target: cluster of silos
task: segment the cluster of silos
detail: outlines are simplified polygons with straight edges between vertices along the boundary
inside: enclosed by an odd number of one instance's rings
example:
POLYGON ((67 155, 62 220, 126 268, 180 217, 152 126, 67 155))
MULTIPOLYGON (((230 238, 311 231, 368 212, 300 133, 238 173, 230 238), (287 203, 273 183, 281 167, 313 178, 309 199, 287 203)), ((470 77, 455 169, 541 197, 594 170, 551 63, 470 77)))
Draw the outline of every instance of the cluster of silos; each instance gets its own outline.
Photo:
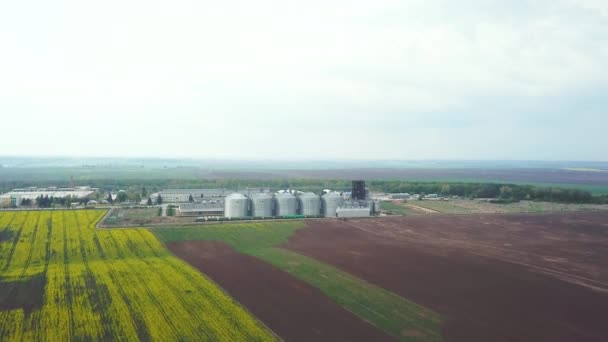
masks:
POLYGON ((337 208, 341 206, 343 202, 343 199, 340 193, 334 192, 329 192, 322 196, 322 200, 323 212, 325 217, 336 217, 336 212, 337 208))
POLYGON ((255 193, 248 197, 239 193, 234 193, 226 197, 224 202, 225 206, 224 216, 228 218, 261 217, 281 217, 298 215, 311 216, 320 216, 324 212, 326 217, 336 217, 336 210, 342 203, 342 198, 339 193, 333 192, 327 193, 321 198, 317 195, 311 192, 301 193, 297 196, 288 191, 282 191, 275 194, 267 193, 255 193))

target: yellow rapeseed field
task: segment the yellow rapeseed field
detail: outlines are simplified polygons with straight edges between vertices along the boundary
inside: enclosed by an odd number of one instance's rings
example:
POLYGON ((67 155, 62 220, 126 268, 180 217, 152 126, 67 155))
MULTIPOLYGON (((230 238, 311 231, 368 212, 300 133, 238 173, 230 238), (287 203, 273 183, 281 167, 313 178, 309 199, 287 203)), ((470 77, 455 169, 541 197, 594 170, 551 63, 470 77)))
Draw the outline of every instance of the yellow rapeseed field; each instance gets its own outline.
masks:
POLYGON ((169 253, 153 234, 144 229, 96 230, 93 225, 106 213, 100 210, 67 210, 63 211, 17 211, 0 213, 0 341, 35 341, 106 340, 119 341, 146 340, 169 341, 181 340, 198 341, 258 341, 275 340, 274 336, 254 318, 206 277, 169 253))

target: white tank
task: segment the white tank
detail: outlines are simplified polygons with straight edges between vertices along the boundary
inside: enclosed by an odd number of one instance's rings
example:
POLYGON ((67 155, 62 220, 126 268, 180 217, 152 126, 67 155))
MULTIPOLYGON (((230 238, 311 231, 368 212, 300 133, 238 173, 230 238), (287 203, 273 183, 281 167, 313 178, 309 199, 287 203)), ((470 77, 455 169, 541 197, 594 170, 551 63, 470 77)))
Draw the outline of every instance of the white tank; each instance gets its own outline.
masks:
POLYGON ((311 192, 307 192, 300 195, 298 198, 300 213, 306 216, 317 216, 321 214, 321 201, 319 196, 311 192))
POLYGON ((296 215, 297 209, 297 201, 296 197, 292 194, 287 192, 277 193, 275 196, 275 211, 277 216, 285 216, 296 215))
POLYGON ((242 194, 234 193, 226 197, 225 202, 225 211, 224 215, 229 218, 235 218, 246 217, 248 216, 249 202, 248 198, 242 194))
POLYGON ((323 211, 325 217, 336 217, 336 211, 339 206, 343 203, 343 199, 339 193, 335 192, 330 192, 325 194, 322 198, 323 211))
POLYGON ((256 193, 251 195, 251 216, 256 217, 272 217, 273 202, 273 198, 272 194, 266 193, 256 193))

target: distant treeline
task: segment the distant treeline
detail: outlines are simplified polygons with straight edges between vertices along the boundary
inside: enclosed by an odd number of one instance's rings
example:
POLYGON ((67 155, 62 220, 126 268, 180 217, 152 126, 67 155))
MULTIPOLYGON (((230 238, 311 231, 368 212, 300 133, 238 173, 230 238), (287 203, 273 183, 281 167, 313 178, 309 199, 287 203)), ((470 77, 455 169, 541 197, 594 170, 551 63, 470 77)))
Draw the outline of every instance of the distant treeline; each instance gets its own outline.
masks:
POLYGON ((393 193, 428 194, 436 194, 446 196, 456 196, 470 198, 498 198, 508 200, 525 200, 555 202, 570 203, 587 203, 608 204, 608 195, 594 196, 585 190, 553 187, 544 187, 529 185, 501 184, 497 183, 472 183, 450 182, 415 182, 393 181, 373 181, 369 183, 371 189, 381 191, 393 193))
MULTIPOLYGON (((545 187, 534 185, 521 185, 502 183, 430 182, 391 181, 376 180, 367 182, 371 191, 379 191, 393 193, 427 194, 436 194, 444 196, 456 196, 470 198, 497 198, 507 200, 521 200, 544 201, 568 203, 592 203, 603 204, 608 203, 608 195, 594 196, 587 191, 575 189, 554 187, 545 187)), ((349 191, 351 186, 351 181, 345 180, 282 179, 270 180, 257 180, 223 179, 214 180, 200 179, 148 179, 144 180, 128 179, 117 180, 107 179, 92 179, 90 180, 78 180, 75 185, 85 185, 100 188, 94 199, 105 199, 104 192, 111 191, 125 190, 128 200, 138 201, 147 198, 153 193, 163 189, 172 188, 223 188, 237 190, 260 187, 268 188, 275 190, 288 188, 319 193, 324 189, 330 189, 340 191, 349 191)), ((16 188, 35 186, 43 187, 51 185, 56 186, 70 186, 70 182, 49 182, 39 181, 33 182, 14 181, 2 183, 3 192, 16 188)))

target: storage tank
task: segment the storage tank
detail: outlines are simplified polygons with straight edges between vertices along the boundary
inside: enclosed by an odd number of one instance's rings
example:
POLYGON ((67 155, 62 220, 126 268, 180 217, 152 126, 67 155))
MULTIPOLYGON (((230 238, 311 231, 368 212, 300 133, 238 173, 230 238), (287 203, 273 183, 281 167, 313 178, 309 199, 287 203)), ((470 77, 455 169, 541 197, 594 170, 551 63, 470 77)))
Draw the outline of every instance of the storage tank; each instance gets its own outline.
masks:
POLYGON ((273 198, 272 194, 266 193, 256 193, 251 196, 251 216, 256 217, 272 217, 273 202, 273 198))
POLYGON ((300 213, 306 216, 319 216, 321 213, 321 201, 319 196, 311 192, 307 192, 301 194, 298 198, 300 213))
POLYGON ((287 216, 296 215, 297 209, 297 201, 296 197, 292 194, 287 192, 277 193, 275 196, 275 211, 277 216, 287 216))
POLYGON ((339 206, 344 202, 340 194, 336 192, 330 192, 325 194, 322 198, 322 203, 324 211, 324 217, 336 217, 336 211, 339 206))
POLYGON ((225 210, 224 215, 229 218, 235 218, 246 217, 248 216, 249 202, 248 198, 242 194, 238 193, 234 193, 226 197, 225 202, 225 210))

